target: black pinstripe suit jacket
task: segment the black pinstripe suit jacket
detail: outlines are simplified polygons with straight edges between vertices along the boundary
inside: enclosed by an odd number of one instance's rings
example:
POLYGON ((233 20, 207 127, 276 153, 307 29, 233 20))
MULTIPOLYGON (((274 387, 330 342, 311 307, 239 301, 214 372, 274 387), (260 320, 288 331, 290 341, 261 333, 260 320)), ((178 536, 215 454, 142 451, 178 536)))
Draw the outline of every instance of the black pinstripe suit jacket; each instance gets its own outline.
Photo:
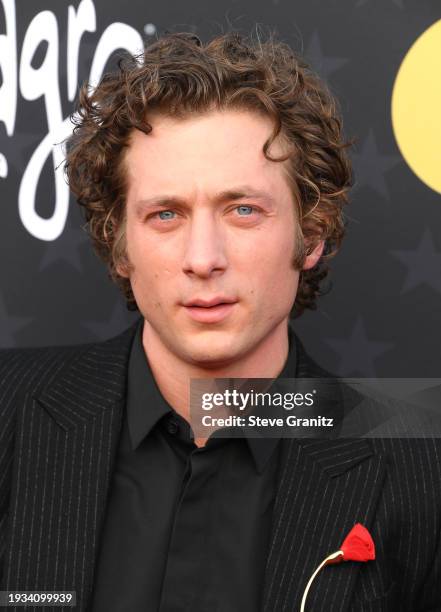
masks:
MULTIPOLYGON (((76 590, 78 610, 89 610, 99 538, 120 430, 122 411, 125 399, 128 358, 136 324, 120 335, 102 343, 68 347, 8 350, 0 352, 0 570, 2 590, 76 590)), ((267 612, 299 610, 301 596, 309 577, 323 558, 340 547, 341 541, 357 521, 369 528, 376 545, 377 559, 368 563, 347 562, 327 567, 317 576, 308 598, 307 611, 441 611, 441 448, 438 440, 371 439, 283 440, 282 444, 276 498, 261 609, 267 612)), ((296 338, 298 354, 297 376, 320 376, 322 371, 312 362, 296 338)))

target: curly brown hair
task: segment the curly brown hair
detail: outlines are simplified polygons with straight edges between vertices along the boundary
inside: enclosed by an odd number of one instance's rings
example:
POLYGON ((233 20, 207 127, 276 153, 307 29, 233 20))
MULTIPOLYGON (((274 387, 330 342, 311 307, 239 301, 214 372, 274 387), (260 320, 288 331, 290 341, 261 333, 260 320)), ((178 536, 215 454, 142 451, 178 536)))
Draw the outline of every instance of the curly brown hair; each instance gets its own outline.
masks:
POLYGON ((130 270, 125 241, 125 208, 126 174, 122 163, 131 132, 136 128, 147 134, 153 129, 148 122, 148 111, 155 111, 178 118, 215 109, 245 109, 264 113, 274 121, 273 132, 263 147, 264 157, 275 162, 288 161, 290 182, 297 202, 302 237, 293 263, 300 271, 306 256, 320 240, 325 240, 325 249, 318 263, 311 270, 302 270, 292 315, 297 317, 307 308, 316 309, 316 297, 322 293, 321 284, 329 272, 327 262, 339 249, 345 230, 343 207, 348 201, 348 191, 351 184, 351 168, 346 149, 351 144, 343 140, 341 115, 336 101, 324 83, 290 47, 271 34, 263 41, 231 32, 216 37, 204 45, 194 33, 168 33, 146 47, 141 55, 122 58, 118 63, 118 70, 104 75, 96 89, 86 83, 81 87, 76 113, 71 118, 75 125, 72 136, 67 139, 65 172, 71 189, 84 209, 87 225, 96 253, 107 263, 110 277, 122 288, 129 311, 137 308, 129 279, 120 275, 116 268, 130 270), (279 135, 290 146, 287 154, 278 158, 269 157, 268 148, 279 135))

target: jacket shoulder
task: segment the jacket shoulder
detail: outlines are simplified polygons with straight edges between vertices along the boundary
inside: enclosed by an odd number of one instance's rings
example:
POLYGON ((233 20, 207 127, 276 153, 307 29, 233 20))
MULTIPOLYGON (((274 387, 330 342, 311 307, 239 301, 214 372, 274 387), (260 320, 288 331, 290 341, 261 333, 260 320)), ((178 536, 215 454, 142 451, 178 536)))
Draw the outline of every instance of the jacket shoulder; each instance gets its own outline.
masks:
POLYGON ((0 349, 0 420, 11 411, 15 399, 19 396, 38 393, 64 370, 72 364, 77 363, 89 355, 97 355, 96 363, 105 363, 106 359, 118 358, 125 359, 138 324, 140 320, 119 334, 103 341, 85 343, 74 345, 52 346, 0 349))
POLYGON ((0 349, 0 423, 5 425, 4 420, 9 421, 15 409, 17 399, 33 393, 44 387, 47 382, 68 362, 87 351, 90 345, 84 344, 68 346, 49 346, 45 347, 0 349))

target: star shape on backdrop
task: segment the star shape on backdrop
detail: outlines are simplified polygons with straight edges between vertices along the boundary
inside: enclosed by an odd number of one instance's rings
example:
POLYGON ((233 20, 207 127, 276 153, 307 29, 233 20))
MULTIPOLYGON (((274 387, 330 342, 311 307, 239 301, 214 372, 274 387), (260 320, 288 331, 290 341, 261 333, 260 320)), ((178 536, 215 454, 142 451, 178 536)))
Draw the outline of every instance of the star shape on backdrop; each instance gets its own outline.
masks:
POLYGON ((366 331, 362 316, 358 316, 349 337, 345 339, 329 338, 325 338, 324 340, 340 358, 339 365, 332 369, 342 376, 348 377, 355 374, 371 378, 376 378, 374 362, 381 355, 394 347, 394 343, 369 340, 366 331))
POLYGON ((421 239, 419 246, 413 250, 392 250, 391 254, 407 267, 407 276, 401 291, 402 294, 423 284, 428 285, 441 294, 441 252, 436 249, 430 229, 426 228, 421 239))
POLYGON ((13 316, 8 314, 4 300, 0 293, 0 348, 12 348, 17 346, 17 343, 15 339, 15 333, 23 328, 30 323, 34 319, 31 317, 27 317, 13 316))
POLYGON ((121 332, 132 324, 140 315, 139 311, 132 312, 127 310, 124 302, 119 298, 114 305, 110 315, 106 320, 104 318, 99 321, 86 321, 82 323, 83 327, 84 327, 100 340, 105 340, 121 332))
POLYGON ((86 232, 79 228, 75 227, 66 227, 61 236, 57 239, 47 243, 44 254, 40 262, 39 270, 40 272, 52 264, 60 261, 64 261, 68 263, 79 272, 82 273, 82 267, 80 259, 80 248, 82 244, 90 240, 86 232))
POLYGON ((351 157, 353 162, 355 183, 354 186, 354 191, 366 186, 371 188, 379 195, 388 201, 389 193, 385 178, 385 174, 402 160, 401 156, 393 155, 384 155, 379 152, 374 134, 371 128, 358 154, 353 152, 351 157))
POLYGON ((305 56, 310 63, 313 69, 317 71, 323 78, 327 79, 336 71, 349 61, 350 59, 333 56, 328 56, 323 53, 319 35, 317 30, 313 32, 313 33, 305 52, 305 56))
MULTIPOLYGON (((404 8, 403 1, 404 0, 392 0, 393 4, 402 9, 404 8)), ((356 6, 356 8, 359 8, 369 2, 369 0, 358 0, 356 6)))

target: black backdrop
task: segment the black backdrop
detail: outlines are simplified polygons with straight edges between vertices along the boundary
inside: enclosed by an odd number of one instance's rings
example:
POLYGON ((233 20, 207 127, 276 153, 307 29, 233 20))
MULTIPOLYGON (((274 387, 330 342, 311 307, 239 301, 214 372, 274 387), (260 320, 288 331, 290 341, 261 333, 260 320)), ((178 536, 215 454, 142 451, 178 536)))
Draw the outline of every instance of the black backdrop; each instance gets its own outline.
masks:
MULTIPOLYGON (((342 250, 332 264, 332 290, 319 301, 318 311, 306 313, 294 323, 309 352, 324 366, 345 376, 439 377, 439 348, 441 320, 441 197, 414 174, 400 153, 391 121, 391 96, 399 67, 414 42, 433 24, 441 19, 441 2, 431 0, 221 0, 215 3, 198 0, 152 2, 137 0, 124 1, 0 0, 0 216, 1 230, 0 347, 78 343, 107 338, 125 328, 134 318, 89 244, 76 203, 68 198, 60 169, 53 171, 63 158, 61 148, 52 146, 66 137, 67 123, 79 82, 113 65, 118 45, 136 48, 139 41, 165 31, 195 31, 202 39, 234 28, 247 34, 259 26, 276 30, 280 37, 302 53, 326 80, 341 102, 347 135, 356 139, 353 155, 356 182, 348 212, 348 232, 342 250)), ((434 78, 441 79, 441 43, 439 56, 432 57, 434 78)), ((439 129, 440 118, 433 116, 433 127, 439 129)))

